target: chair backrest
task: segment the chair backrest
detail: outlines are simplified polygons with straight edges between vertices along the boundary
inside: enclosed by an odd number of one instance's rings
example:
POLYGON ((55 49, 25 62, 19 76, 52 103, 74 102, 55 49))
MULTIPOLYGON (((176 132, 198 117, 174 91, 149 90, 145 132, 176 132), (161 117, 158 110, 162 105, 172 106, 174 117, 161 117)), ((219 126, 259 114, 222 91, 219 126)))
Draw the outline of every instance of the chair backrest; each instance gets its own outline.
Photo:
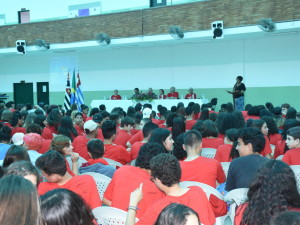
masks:
POLYGON ((276 160, 282 160, 282 159, 284 155, 281 155, 277 157, 276 160))
POLYGON ((126 221, 127 212, 123 211, 123 210, 112 207, 104 206, 100 206, 102 207, 98 207, 92 210, 92 212, 96 219, 98 224, 103 224, 103 221, 105 225, 124 225, 126 221))
POLYGON ((135 166, 136 160, 137 159, 135 159, 131 161, 130 165, 135 166))
POLYGON ((275 148, 276 146, 272 144, 270 144, 271 149, 272 151, 271 155, 273 156, 275 151, 275 148))
POLYGON ((201 151, 201 156, 208 158, 214 158, 216 153, 216 149, 212 148, 203 148, 201 151))
POLYGON ((298 191, 300 194, 300 165, 294 165, 290 166, 293 171, 294 172, 297 184, 298 191))
POLYGON ((201 187, 206 194, 206 195, 209 200, 210 195, 212 194, 216 196, 217 197, 222 200, 224 199, 223 195, 214 188, 206 184, 198 182, 192 181, 183 181, 179 183, 180 187, 185 188, 193 186, 196 186, 201 187))
POLYGON ((112 179, 102 174, 97 173, 93 172, 86 172, 79 175, 89 175, 93 177, 97 186, 98 192, 101 199, 102 200, 107 187, 109 184, 111 180, 112 179))
POLYGON ((248 198, 247 194, 249 189, 247 188, 237 188, 239 189, 235 189, 227 193, 224 198, 224 201, 229 202, 230 204, 234 203, 238 206, 243 203, 245 203, 248 199, 248 198))
MULTIPOLYGON (((81 167, 83 163, 87 163, 87 161, 83 158, 80 156, 79 157, 77 163, 79 169, 81 167)), ((68 161, 70 168, 72 168, 72 163, 73 163, 71 159, 71 156, 67 155, 69 156, 66 156, 66 160, 68 161)))
POLYGON ((109 165, 114 167, 115 168, 123 166, 122 164, 114 160, 107 158, 102 157, 104 158, 102 159, 105 159, 109 165))
POLYGON ((230 162, 221 162, 221 165, 226 176, 227 179, 227 177, 230 164, 230 162))

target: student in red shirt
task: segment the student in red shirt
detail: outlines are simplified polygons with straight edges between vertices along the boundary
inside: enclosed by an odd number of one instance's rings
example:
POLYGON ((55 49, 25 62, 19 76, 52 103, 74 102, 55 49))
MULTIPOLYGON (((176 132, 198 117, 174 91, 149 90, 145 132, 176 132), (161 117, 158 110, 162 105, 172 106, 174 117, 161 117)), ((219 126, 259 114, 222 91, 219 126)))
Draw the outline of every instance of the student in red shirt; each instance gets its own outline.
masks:
POLYGON ((83 127, 84 123, 83 118, 83 114, 79 112, 77 112, 74 117, 74 121, 73 121, 75 129, 76 129, 78 135, 81 136, 85 136, 84 128, 83 127))
POLYGON ((205 120, 202 125, 201 129, 202 141, 202 148, 212 148, 217 149, 219 145, 225 144, 222 138, 218 138, 218 134, 219 134, 216 126, 214 122, 210 120, 205 120))
POLYGON ((23 117, 19 111, 15 111, 13 114, 13 117, 12 117, 10 125, 11 125, 12 133, 11 131, 11 136, 12 136, 16 133, 21 133, 26 134, 26 128, 22 127, 24 122, 24 118, 23 117))
POLYGON ((179 95, 178 92, 175 92, 175 87, 171 87, 170 89, 170 93, 167 94, 167 98, 170 99, 179 99, 179 95))
POLYGON ((81 107, 81 109, 83 117, 83 121, 86 122, 86 120, 88 116, 87 116, 89 109, 90 108, 86 105, 82 104, 81 107))
POLYGON ((290 128, 287 132, 287 138, 286 143, 289 149, 284 155, 282 159, 282 161, 283 161, 289 165, 300 165, 300 126, 298 126, 296 127, 290 128))
MULTIPOLYGON (((211 225, 215 223, 215 217, 212 209, 203 190, 199 187, 181 188, 179 185, 181 175, 181 171, 179 163, 175 156, 168 154, 160 154, 151 159, 150 165, 152 180, 156 186, 166 194, 166 196, 152 204, 144 215, 136 224, 139 225, 143 224, 144 225, 154 224, 162 210, 168 205, 172 203, 178 203, 183 204, 191 208, 198 213, 201 223, 205 225, 211 225)), ((131 194, 128 210, 126 225, 133 225, 136 215, 138 203, 142 198, 143 184, 131 194)))
POLYGON ((142 119, 143 118, 142 113, 136 112, 133 117, 134 121, 134 127, 131 131, 130 133, 131 135, 132 136, 139 132, 141 130, 142 130, 143 127, 141 123, 142 119))
POLYGON ((193 117, 194 113, 193 115, 193 108, 190 106, 189 106, 185 108, 186 120, 186 130, 191 130, 193 126, 197 121, 198 120, 194 120, 193 117))
POLYGON ((150 136, 153 130, 158 128, 159 127, 155 124, 151 122, 147 122, 143 127, 143 135, 145 138, 140 142, 135 142, 132 146, 130 151, 131 159, 132 160, 136 159, 138 155, 140 148, 146 143, 147 143, 150 136))
POLYGON ((166 153, 172 151, 173 149, 173 145, 174 141, 173 141, 171 132, 167 129, 162 128, 158 128, 153 130, 148 141, 150 144, 150 142, 154 142, 159 144, 163 146, 165 149, 165 151, 166 153))
POLYGON ((220 145, 217 149, 216 153, 214 158, 220 162, 231 162, 234 157, 235 154, 233 152, 238 150, 234 149, 237 144, 237 142, 239 135, 239 130, 234 128, 233 128, 226 131, 224 142, 224 145, 220 145))
POLYGON ((119 96, 118 91, 116 88, 114 91, 114 95, 111 96, 111 100, 121 100, 122 99, 120 95, 119 96))
POLYGON ((47 123, 47 126, 43 129, 42 133, 42 137, 45 139, 51 139, 53 138, 53 134, 57 134, 58 128, 60 124, 62 117, 62 115, 59 109, 57 108, 55 108, 51 110, 51 111, 48 115, 46 119, 47 123))
POLYGON ((117 170, 112 180, 106 190, 104 196, 103 203, 109 206, 115 207, 126 211, 129 204, 130 193, 136 189, 143 182, 143 198, 138 205, 139 209, 137 213, 137 217, 141 218, 147 210, 150 205, 156 201, 164 197, 166 195, 160 191, 150 179, 151 178, 150 169, 150 162, 153 157, 164 152, 163 147, 156 143, 148 143, 143 145, 139 153, 138 157, 136 161, 136 166, 123 166, 117 170))
POLYGON ((185 99, 196 99, 197 97, 195 93, 193 92, 193 88, 189 88, 188 90, 188 94, 186 94, 185 99))
POLYGON ((103 118, 100 113, 95 113, 97 114, 94 114, 92 118, 93 118, 93 120, 97 125, 97 133, 98 133, 96 138, 101 139, 99 140, 104 141, 104 136, 103 138, 102 130, 101 128, 104 121, 103 118))
POLYGON ((87 142, 91 139, 93 139, 97 137, 98 133, 97 124, 92 120, 90 120, 84 123, 84 129, 87 135, 85 136, 78 136, 74 139, 73 143, 73 147, 74 147, 73 151, 77 153, 82 157, 87 160, 90 159, 87 148, 87 142))
MULTIPOLYGON (((129 149, 135 142, 139 142, 137 141, 141 142, 144 138, 142 130, 141 130, 138 132, 129 139, 126 145, 129 149)), ((141 127, 143 127, 146 123, 151 122, 151 119, 149 118, 143 118, 141 121, 141 127)))
POLYGON ((42 171, 42 175, 47 179, 47 182, 43 182, 39 184, 38 189, 38 194, 42 195, 51 190, 59 188, 64 188, 72 191, 76 193, 82 197, 89 206, 93 209, 102 205, 96 185, 95 181, 92 177, 88 175, 84 175, 72 177, 67 171, 65 162, 63 157, 58 151, 50 150, 38 158, 36 162, 36 166, 42 171))
POLYGON ((131 134, 130 133, 134 126, 134 122, 132 118, 130 117, 125 117, 121 120, 121 124, 117 131, 116 137, 113 143, 117 145, 122 145, 125 149, 127 141, 131 138, 131 134))
POLYGON ((116 124, 114 121, 110 120, 105 120, 102 126, 102 130, 104 138, 104 144, 105 150, 104 157, 107 158, 117 161, 124 165, 132 160, 131 159, 130 154, 126 149, 126 148, 120 145, 117 145, 113 144, 113 142, 116 136, 116 124))

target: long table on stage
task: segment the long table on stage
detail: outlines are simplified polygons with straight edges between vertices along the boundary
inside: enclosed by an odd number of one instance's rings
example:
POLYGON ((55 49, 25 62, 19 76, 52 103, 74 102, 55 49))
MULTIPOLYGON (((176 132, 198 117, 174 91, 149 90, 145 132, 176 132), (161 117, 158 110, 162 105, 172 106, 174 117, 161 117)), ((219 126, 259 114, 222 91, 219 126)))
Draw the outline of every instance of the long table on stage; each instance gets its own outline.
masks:
MULTIPOLYGON (((139 103, 143 104, 150 103, 152 106, 153 110, 157 111, 157 106, 160 105, 165 106, 169 111, 173 105, 177 106, 179 102, 185 103, 183 104, 186 108, 187 106, 190 102, 194 102, 199 104, 200 106, 209 102, 208 99, 155 99, 151 102, 145 101, 139 103)), ((137 101, 129 100, 92 100, 91 105, 92 108, 98 108, 100 104, 104 104, 106 107, 106 109, 109 113, 113 108, 118 107, 122 107, 125 112, 129 106, 134 106, 138 103, 137 101)))

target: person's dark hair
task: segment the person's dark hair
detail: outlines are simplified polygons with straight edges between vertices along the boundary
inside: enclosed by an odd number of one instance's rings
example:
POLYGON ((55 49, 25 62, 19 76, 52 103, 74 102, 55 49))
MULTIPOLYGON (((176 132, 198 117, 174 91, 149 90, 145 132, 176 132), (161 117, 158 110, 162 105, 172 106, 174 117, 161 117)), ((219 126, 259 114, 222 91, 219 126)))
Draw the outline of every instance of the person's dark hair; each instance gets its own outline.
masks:
POLYGON ((249 187, 248 196, 249 199, 247 208, 245 210, 242 220, 242 225, 247 224, 247 225, 262 224, 266 225, 270 224, 270 219, 277 214, 290 208, 300 208, 300 196, 297 189, 296 181, 295 176, 291 168, 285 163, 280 160, 270 160, 266 163, 265 163, 259 171, 255 179, 249 187))
POLYGON ((38 158, 35 163, 37 167, 48 175, 57 174, 61 176, 63 176, 66 174, 67 170, 65 161, 63 156, 57 151, 53 150, 49 150, 38 158))
POLYGON ((280 115, 281 117, 281 108, 279 107, 275 107, 273 111, 273 113, 275 116, 279 116, 280 115))
POLYGON ((54 126, 57 130, 60 124, 62 119, 62 114, 61 116, 59 109, 57 108, 53 108, 55 109, 52 109, 50 113, 48 115, 46 120, 47 120, 48 125, 53 126, 54 126))
POLYGON ((272 103, 270 102, 266 102, 265 105, 266 109, 273 113, 274 107, 272 103))
POLYGON ((219 109, 220 114, 222 112, 227 112, 227 104, 223 104, 225 103, 221 104, 220 111, 219 109))
POLYGON ((26 129, 26 133, 36 133, 41 135, 42 133, 42 128, 39 124, 33 123, 31 123, 26 129))
POLYGON ((127 110, 126 116, 133 118, 134 118, 134 116, 136 112, 137 111, 135 111, 133 106, 129 106, 127 110))
POLYGON ((177 107, 178 110, 180 107, 184 107, 184 103, 182 102, 178 102, 177 107))
POLYGON ((9 142, 11 138, 11 128, 10 128, 7 126, 3 126, 2 128, 1 126, 0 133, 0 143, 7 142, 5 143, 9 143, 9 142))
POLYGON ((232 159, 239 157, 239 153, 237 149, 236 149, 238 142, 237 142, 239 135, 239 130, 234 128, 227 130, 225 134, 225 135, 229 141, 233 142, 232 147, 230 153, 231 154, 229 154, 232 159))
POLYGON ((186 129, 186 124, 184 118, 180 116, 173 118, 172 134, 172 138, 175 139, 176 139, 177 136, 183 133, 185 133, 186 129))
POLYGON ((297 112, 295 108, 291 107, 287 110, 286 117, 286 119, 296 119, 296 116, 297 112))
POLYGON ((37 114, 33 112, 29 113, 24 122, 23 127, 26 128, 31 124, 34 123, 37 117, 37 114))
POLYGON ((201 132, 201 128, 202 126, 204 121, 200 120, 199 120, 193 125, 192 130, 197 130, 197 131, 201 132))
POLYGON ((177 111, 177 107, 176 106, 172 106, 171 108, 171 112, 174 113, 178 112, 177 111))
POLYGON ((191 131, 187 131, 184 135, 184 145, 187 146, 192 147, 196 145, 199 145, 202 141, 202 137, 200 132, 196 130, 189 130, 191 131))
POLYGON ((158 125, 151 122, 149 122, 144 125, 142 130, 144 138, 149 137, 147 136, 151 135, 152 131, 155 129, 159 128, 158 125))
POLYGON ((287 135, 291 136, 295 139, 300 139, 300 126, 295 126, 297 127, 293 127, 289 129, 288 128, 287 135))
POLYGON ((282 136, 283 140, 286 140, 287 138, 287 132, 290 128, 300 126, 300 121, 298 121, 295 119, 287 119, 289 120, 285 120, 285 122, 283 126, 282 136))
POLYGON ((140 112, 142 109, 142 104, 141 103, 137 103, 134 108, 136 112, 140 112))
POLYGON ((252 106, 252 104, 246 104, 245 107, 245 111, 249 111, 249 110, 252 106))
POLYGON ((246 146, 249 142, 252 146, 253 150, 253 152, 261 153, 264 148, 265 144, 265 140, 264 136, 261 131, 261 130, 255 127, 248 127, 240 129, 239 139, 240 137, 246 146))
POLYGON ((216 125, 213 121, 209 120, 205 120, 203 123, 202 128, 201 126, 201 131, 202 137, 209 137, 211 136, 217 138, 219 134, 216 125))
POLYGON ((5 105, 7 108, 11 108, 13 104, 16 104, 12 101, 8 101, 5 105))
POLYGON ((185 115, 185 108, 183 107, 179 107, 181 108, 177 108, 177 111, 178 115, 186 116, 185 115))
POLYGON ((139 88, 134 88, 134 91, 138 91, 139 93, 139 88))
POLYGON ((258 106, 253 106, 250 108, 249 109, 247 113, 249 116, 259 116, 260 115, 260 111, 258 106))
POLYGON ((179 163, 176 157, 170 154, 162 153, 152 158, 150 162, 150 166, 151 174, 153 178, 158 178, 164 186, 170 187, 175 184, 179 183, 181 178, 181 168, 179 163))
POLYGON ((81 107, 81 111, 82 111, 89 108, 87 105, 82 104, 80 107, 81 107))
POLYGON ((179 134, 181 135, 178 135, 174 141, 174 145, 173 154, 178 160, 184 160, 187 156, 187 152, 183 149, 184 139, 184 134, 179 134))
POLYGON ((106 109, 106 108, 105 104, 100 104, 99 107, 100 111, 105 111, 106 109))
POLYGON ((29 175, 33 175, 36 176, 37 180, 37 185, 38 187, 41 176, 39 172, 35 166, 29 161, 25 161, 23 160, 21 161, 17 161, 8 166, 8 167, 6 170, 6 175, 18 175, 24 177, 29 175))
POLYGON ((203 108, 201 111, 200 118, 198 119, 204 121, 209 119, 209 112, 208 108, 203 108))
POLYGON ((93 220, 95 220, 90 208, 82 198, 77 194, 72 191, 65 189, 55 189, 48 192, 41 196, 41 210, 44 222, 48 225, 67 225, 71 224, 82 225, 94 225, 93 220))
POLYGON ((104 139, 110 139, 115 133, 116 135, 116 123, 114 121, 110 120, 107 120, 103 122, 102 127, 102 131, 104 139))
POLYGON ((44 120, 45 122, 46 118, 43 114, 41 114, 37 115, 38 116, 34 119, 34 123, 39 124, 43 129, 45 127, 44 120))
POLYGON ((218 117, 218 114, 216 113, 210 113, 209 116, 209 120, 214 121, 212 122, 216 122, 218 117))
POLYGON ((103 142, 99 139, 92 139, 88 141, 87 146, 88 151, 91 155, 92 160, 93 159, 97 159, 103 157, 104 153, 104 146, 103 142))
POLYGON ((198 219, 198 224, 200 224, 199 216, 198 215, 194 210, 187 206, 182 204, 176 203, 172 203, 164 208, 159 215, 154 225, 185 225, 187 221, 187 216, 191 215, 195 215, 198 219))
POLYGON ((97 113, 101 113, 100 112, 99 108, 94 107, 96 108, 92 108, 89 115, 91 117, 97 113))
POLYGON ((226 106, 227 104, 226 109, 228 113, 232 113, 234 110, 234 105, 230 102, 229 102, 226 104, 226 106))
POLYGON ((271 220, 270 225, 286 225, 284 224, 293 225, 299 225, 300 223, 300 212, 294 211, 285 211, 283 212, 278 214, 271 220))
POLYGON ((149 142, 151 143, 146 143, 141 147, 136 160, 135 165, 137 167, 139 167, 145 169, 150 169, 150 162, 153 157, 160 154, 165 152, 165 148, 159 144, 154 142, 149 142))
POLYGON ((103 118, 104 119, 108 117, 110 117, 110 113, 106 111, 101 111, 100 113, 103 118))
POLYGON ((245 120, 241 111, 235 111, 231 113, 236 116, 238 121, 239 126, 237 127, 233 127, 236 128, 244 128, 245 126, 245 120))
POLYGON ((110 116, 109 120, 111 120, 117 123, 118 122, 120 118, 120 114, 117 112, 113 112, 109 114, 111 115, 110 116))
POLYGON ((134 126, 134 122, 133 118, 129 117, 125 116, 127 117, 124 117, 121 121, 121 126, 120 124, 121 127, 128 126, 129 125, 134 126))
POLYGON ((268 131, 268 135, 278 134, 276 133, 278 133, 278 129, 276 125, 273 117, 271 116, 265 116, 261 118, 261 119, 265 121, 269 130, 268 131))
POLYGON ((58 129, 58 134, 60 134, 64 135, 68 137, 73 141, 73 137, 77 137, 78 135, 78 134, 76 130, 73 125, 73 123, 70 117, 66 117, 66 116, 62 118, 61 121, 60 125, 58 129))
POLYGON ((235 141, 235 143, 234 141, 229 155, 231 159, 234 159, 240 157, 239 152, 237 149, 238 141, 235 141))
POLYGON ((281 105, 281 108, 285 108, 289 109, 290 108, 290 104, 286 103, 285 103, 281 105))
POLYGON ((243 78, 242 76, 237 76, 237 78, 240 82, 244 79, 243 78))
POLYGON ((261 111, 260 109, 260 117, 268 116, 272 116, 273 118, 273 113, 270 111, 266 109, 262 109, 261 111))
POLYGON ((148 103, 147 103, 143 105, 143 109, 148 108, 152 109, 152 104, 148 103))
POLYGON ((189 106, 185 108, 185 112, 186 116, 191 116, 193 113, 193 108, 190 106, 189 106))
POLYGON ((193 106, 193 113, 195 114, 200 113, 201 109, 199 104, 197 103, 196 102, 193 106))
POLYGON ((136 124, 140 124, 140 123, 142 119, 143 115, 144 114, 137 112, 135 113, 133 119, 134 117, 134 123, 136 124))
POLYGON ((189 102, 188 105, 188 107, 192 107, 192 109, 195 104, 195 102, 189 102))
POLYGON ((10 122, 12 118, 13 114, 13 112, 8 109, 4 109, 2 112, 1 116, 1 120, 4 122, 10 122))
MULTIPOLYGON (((149 143, 153 142, 157 143, 161 145, 162 145, 165 149, 164 144, 165 141, 171 133, 168 129, 162 128, 158 128, 153 130, 150 137, 148 141, 149 143)), ((167 153, 167 151, 165 148, 166 151, 167 153)))
POLYGON ((41 216, 39 198, 36 187, 28 180, 21 176, 15 175, 8 175, 0 179, 0 224, 11 225, 42 225, 44 224, 41 216))
POLYGON ((26 149, 24 147, 16 145, 12 145, 7 151, 3 161, 3 167, 6 168, 13 163, 16 162, 20 161, 25 160, 30 162, 30 158, 28 153, 26 149))
POLYGON ((19 120, 22 120, 23 118, 23 117, 19 111, 15 111, 13 114, 12 118, 10 123, 12 127, 16 127, 18 124, 19 120))
POLYGON ((179 115, 175 112, 171 112, 173 113, 170 113, 166 119, 166 123, 167 127, 173 127, 173 119, 177 117, 179 115))

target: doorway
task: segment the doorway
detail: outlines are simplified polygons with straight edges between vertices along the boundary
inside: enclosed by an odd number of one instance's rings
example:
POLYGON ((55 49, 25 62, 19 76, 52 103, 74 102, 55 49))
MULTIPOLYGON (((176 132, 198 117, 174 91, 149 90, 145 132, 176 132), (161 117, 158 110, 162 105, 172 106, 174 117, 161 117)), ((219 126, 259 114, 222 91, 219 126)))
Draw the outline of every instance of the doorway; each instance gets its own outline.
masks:
POLYGON ((22 82, 20 83, 13 83, 14 95, 14 99, 15 105, 20 104, 25 104, 29 103, 33 104, 34 103, 33 98, 33 83, 28 83, 22 82))
POLYGON ((44 104, 48 104, 49 106, 49 82, 37 82, 37 103, 43 102, 44 104))

